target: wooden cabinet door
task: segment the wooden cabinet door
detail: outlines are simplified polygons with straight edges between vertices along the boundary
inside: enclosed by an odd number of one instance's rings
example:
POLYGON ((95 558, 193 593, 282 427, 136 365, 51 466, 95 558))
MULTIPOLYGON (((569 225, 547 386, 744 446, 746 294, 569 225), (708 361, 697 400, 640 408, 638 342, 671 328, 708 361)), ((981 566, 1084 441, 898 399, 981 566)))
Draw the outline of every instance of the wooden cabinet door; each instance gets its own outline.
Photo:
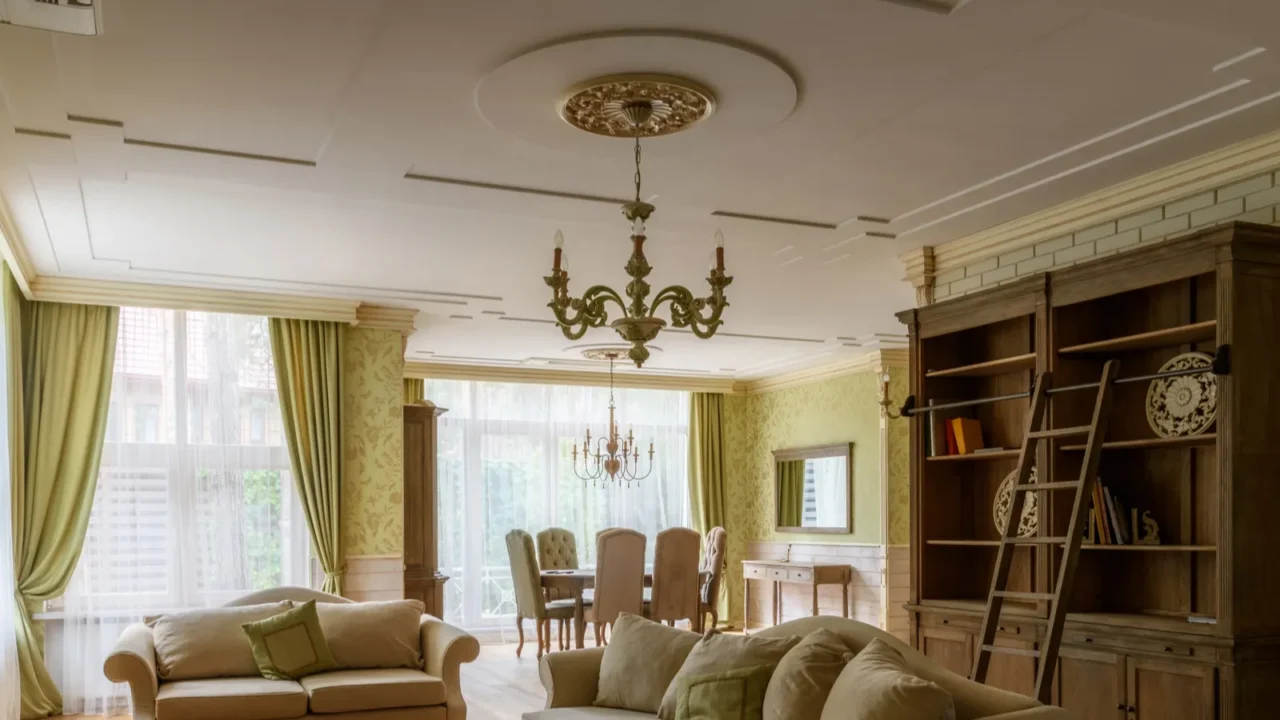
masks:
POLYGON ((1200 665, 1171 663, 1166 661, 1129 657, 1127 661, 1127 706, 1131 708, 1129 720, 1215 720, 1216 680, 1214 668, 1200 665))
MULTIPOLYGON (((986 685, 1028 696, 1034 696, 1037 667, 1037 660, 1033 657, 996 653, 992 653, 985 682, 986 685)), ((1034 642, 997 637, 994 643, 998 646, 1030 650, 1036 650, 1034 642)))
POLYGON ((970 675, 974 660, 974 635, 958 630, 927 627, 920 627, 919 634, 921 652, 939 665, 966 678, 970 675))
POLYGON ((1126 720, 1127 690, 1124 657, 1113 653, 1064 647, 1060 651, 1058 665, 1055 675, 1054 703, 1069 711, 1073 717, 1103 720, 1126 720))

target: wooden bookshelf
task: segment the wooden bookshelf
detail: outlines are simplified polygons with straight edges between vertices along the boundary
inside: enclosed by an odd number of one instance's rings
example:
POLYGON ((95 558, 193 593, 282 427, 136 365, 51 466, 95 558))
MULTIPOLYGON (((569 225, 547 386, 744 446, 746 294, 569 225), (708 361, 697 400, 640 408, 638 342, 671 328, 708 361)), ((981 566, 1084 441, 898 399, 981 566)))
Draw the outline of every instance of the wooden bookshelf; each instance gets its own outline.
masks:
MULTIPOLYGON (((1200 435, 1166 438, 1150 438, 1131 440, 1103 442, 1103 450, 1110 450, 1173 449, 1215 445, 1217 441, 1217 433, 1205 433, 1200 435)), ((1059 445, 1059 451, 1082 451, 1086 448, 1083 444, 1059 445)))
POLYGON ((1021 449, 1006 449, 1004 450, 976 453, 944 455, 932 456, 925 459, 930 462, 960 462, 990 460, 1010 459, 1011 458, 1016 459, 1021 449))
POLYGON ((1080 546, 1084 550, 1154 552, 1217 552, 1217 546, 1197 545, 1177 545, 1111 544, 1085 543, 1080 546))
POLYGON ((950 546, 979 547, 998 547, 1000 541, 996 540, 955 540, 934 539, 925 541, 927 545, 950 546))
POLYGON ((970 364, 941 370, 930 371, 926 373, 926 378, 961 377, 981 377, 1034 370, 1036 366, 1037 357, 1036 353, 1027 353, 1009 357, 970 364))
POLYGON ((1213 339, 1216 335, 1217 323, 1215 319, 1166 329, 1144 332, 1098 341, 1063 347, 1058 350, 1059 355, 1092 354, 1109 354, 1190 344, 1213 339))

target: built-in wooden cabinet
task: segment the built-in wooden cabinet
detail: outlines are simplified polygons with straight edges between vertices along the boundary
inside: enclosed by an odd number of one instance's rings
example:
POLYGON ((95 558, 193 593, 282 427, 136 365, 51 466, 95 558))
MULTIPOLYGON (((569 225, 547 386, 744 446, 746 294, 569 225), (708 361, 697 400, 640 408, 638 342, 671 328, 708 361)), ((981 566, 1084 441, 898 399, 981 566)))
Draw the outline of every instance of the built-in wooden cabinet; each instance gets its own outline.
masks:
MULTIPOLYGON (((1280 681, 1280 448, 1280 228, 1235 223, 1102 260, 1035 276, 898 315, 910 329, 911 393, 917 406, 984 398, 1000 399, 972 407, 988 445, 1008 450, 981 455, 928 456, 925 446, 928 415, 911 417, 912 589, 910 611, 913 641, 920 650, 952 670, 968 675, 999 543, 991 508, 1001 482, 1016 466, 1034 380, 1040 372, 1052 372, 1051 388, 1098 382, 1104 360, 1117 359, 1121 379, 1154 373, 1177 354, 1196 350, 1216 357, 1217 421, 1203 435, 1158 438, 1145 417, 1147 381, 1118 384, 1098 477, 1131 505, 1150 511, 1160 526, 1160 545, 1083 545, 1071 593, 1054 698, 1081 718, 1245 720, 1275 712, 1272 698, 1280 681)), ((1013 560, 1010 590, 1051 592, 1062 557, 1061 545, 1019 546, 1013 560)), ((1005 603, 998 643, 1035 650, 1043 637, 1047 602, 1005 603)), ((1078 439, 1052 438, 1036 449, 1038 482, 1076 480, 1084 453, 1078 439)), ((1050 395, 1047 419, 1050 428, 1087 425, 1095 397, 1091 390, 1050 395)), ((1031 695, 1037 659, 996 654, 986 682, 1031 695)), ((1071 514, 1072 494, 1041 492, 1038 535, 1063 536, 1071 514)))
POLYGON ((437 469, 438 417, 447 411, 428 402, 404 405, 403 436, 404 458, 404 596, 424 601, 427 613, 439 617, 444 614, 443 591, 447 579, 438 569, 436 477, 437 469))

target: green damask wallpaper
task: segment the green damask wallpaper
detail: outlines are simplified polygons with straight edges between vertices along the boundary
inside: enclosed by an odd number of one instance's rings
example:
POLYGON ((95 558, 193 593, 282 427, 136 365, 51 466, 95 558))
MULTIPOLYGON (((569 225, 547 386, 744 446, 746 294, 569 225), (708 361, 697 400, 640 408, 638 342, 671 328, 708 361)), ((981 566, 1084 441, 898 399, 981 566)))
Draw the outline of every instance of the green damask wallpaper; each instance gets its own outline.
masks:
MULTIPOLYGON (((883 542, 881 524, 880 429, 877 375, 868 371, 757 395, 726 396, 724 406, 727 524, 729 535, 727 582, 730 589, 730 615, 736 623, 742 621, 741 564, 748 542, 759 540, 805 542, 878 544, 883 542), (853 533, 846 535, 819 535, 774 532, 773 450, 840 442, 854 442, 853 533)), ((889 423, 889 516, 888 543, 907 544, 909 536, 907 424, 900 420, 889 423)), ((890 372, 890 397, 897 402, 906 396, 906 371, 894 368, 890 372)))
POLYGON ((348 327, 344 359, 344 398, 343 411, 344 449, 342 504, 343 541, 346 555, 401 554, 403 544, 403 361, 402 338, 398 331, 348 327))

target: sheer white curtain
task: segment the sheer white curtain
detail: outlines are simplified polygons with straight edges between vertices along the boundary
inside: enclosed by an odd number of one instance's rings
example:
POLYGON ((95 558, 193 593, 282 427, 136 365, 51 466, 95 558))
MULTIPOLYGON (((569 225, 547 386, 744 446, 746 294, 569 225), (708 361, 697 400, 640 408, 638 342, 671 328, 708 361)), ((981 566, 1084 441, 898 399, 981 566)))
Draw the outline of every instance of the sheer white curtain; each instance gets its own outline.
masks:
POLYGON ((309 540, 305 523, 294 491, 275 383, 266 318, 150 309, 122 308, 106 439, 92 514, 79 566, 50 626, 51 667, 64 697, 64 711, 70 714, 128 712, 127 688, 110 684, 101 673, 104 658, 125 625, 165 610, 216 605, 252 590, 286 584, 308 585, 309 540))
POLYGON ((616 390, 617 417, 623 433, 632 430, 641 448, 641 473, 649 467, 647 448, 652 439, 656 451, 650 475, 626 488, 602 482, 600 488, 575 476, 570 449, 581 442, 588 425, 594 438, 605 434, 608 417, 609 388, 428 380, 425 396, 448 411, 440 420, 438 502, 441 571, 451 578, 446 586, 446 615, 451 622, 472 628, 498 625, 515 614, 505 534, 518 527, 534 534, 549 526, 565 527, 576 534, 581 565, 594 563, 594 533, 607 527, 627 527, 647 534, 651 559, 655 534, 668 527, 689 525, 687 458, 689 402, 687 393, 645 390, 616 390))
MULTIPOLYGON (((16 646, 15 568, 13 564, 10 462, 8 440, 7 333, 0 327, 0 720, 18 720, 20 716, 20 684, 16 646)), ((0 305, 0 317, 3 318, 3 309, 0 305)), ((3 293, 0 292, 1 305, 3 293)))
POLYGON ((808 461, 813 468, 817 512, 816 527, 843 527, 848 520, 848 498, 847 459, 841 458, 822 458, 808 461))

